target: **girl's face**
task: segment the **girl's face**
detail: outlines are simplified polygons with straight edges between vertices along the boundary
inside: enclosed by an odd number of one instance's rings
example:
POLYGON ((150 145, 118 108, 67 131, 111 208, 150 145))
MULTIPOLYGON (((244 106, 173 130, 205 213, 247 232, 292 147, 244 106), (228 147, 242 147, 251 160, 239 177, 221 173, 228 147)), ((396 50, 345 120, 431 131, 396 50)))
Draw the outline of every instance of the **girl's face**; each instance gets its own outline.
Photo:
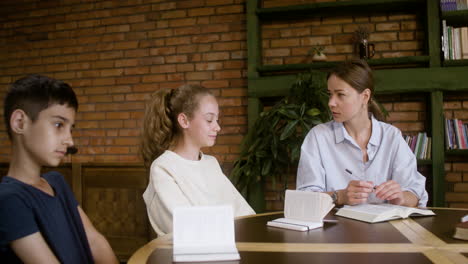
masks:
POLYGON ((198 109, 195 110, 191 119, 187 121, 187 123, 184 129, 185 139, 191 141, 192 144, 201 148, 204 147, 210 147, 214 145, 216 140, 217 135, 220 130, 220 127, 218 123, 219 113, 219 108, 216 100, 214 96, 208 95, 204 95, 200 97, 198 104, 198 109))
POLYGON ((329 100, 328 105, 333 115, 333 119, 337 122, 344 122, 349 121, 360 115, 365 114, 367 117, 367 110, 368 112, 367 104, 369 100, 370 96, 370 89, 365 89, 361 94, 347 83, 335 75, 331 75, 328 80, 328 86, 329 100))

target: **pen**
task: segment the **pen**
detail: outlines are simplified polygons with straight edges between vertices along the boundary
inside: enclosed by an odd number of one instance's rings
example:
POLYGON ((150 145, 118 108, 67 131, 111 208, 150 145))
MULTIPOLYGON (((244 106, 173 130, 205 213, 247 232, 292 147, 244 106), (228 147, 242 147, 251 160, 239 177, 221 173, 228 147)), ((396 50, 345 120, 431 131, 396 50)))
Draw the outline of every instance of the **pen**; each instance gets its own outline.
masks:
POLYGON ((345 169, 346 172, 350 174, 352 174, 352 171, 348 170, 350 169, 345 169))

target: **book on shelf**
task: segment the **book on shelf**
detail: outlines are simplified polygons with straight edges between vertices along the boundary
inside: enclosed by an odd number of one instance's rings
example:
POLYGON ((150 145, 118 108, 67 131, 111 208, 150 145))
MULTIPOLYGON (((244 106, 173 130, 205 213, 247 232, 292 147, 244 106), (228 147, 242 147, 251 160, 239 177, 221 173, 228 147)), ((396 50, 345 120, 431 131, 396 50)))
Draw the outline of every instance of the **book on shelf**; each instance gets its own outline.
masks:
POLYGON ((223 205, 221 206, 205 206, 183 207, 178 207, 174 209, 173 218, 173 262, 195 262, 218 261, 239 260, 240 256, 236 248, 234 230, 234 219, 232 205, 223 205))
POLYGON ((449 119, 445 118, 445 141, 447 150, 454 149, 468 149, 468 124, 464 124, 461 120, 457 119, 449 119))
POLYGON ((447 21, 442 19, 442 48, 444 60, 453 60, 468 59, 468 27, 455 27, 447 25, 447 21))
POLYGON ((268 226, 294 230, 301 231, 307 231, 313 229, 319 228, 323 226, 323 220, 334 206, 332 199, 329 195, 325 193, 305 191, 286 190, 285 196, 284 215, 285 217, 266 222, 268 226))
POLYGON ((453 237, 457 239, 468 240, 468 215, 465 215, 461 220, 461 222, 456 225, 455 230, 453 237))
POLYGON ((416 135, 411 136, 411 135, 404 136, 404 138, 412 152, 415 154, 416 158, 421 159, 430 159, 431 157, 431 151, 432 141, 431 137, 428 137, 426 132, 421 132, 416 135))
POLYGON ((335 215, 371 223, 383 222, 386 221, 403 218, 407 218, 410 216, 428 216, 435 215, 434 211, 429 210, 410 207, 401 206, 389 204, 358 204, 360 205, 345 206, 339 209, 335 215))
POLYGON ((440 7, 441 11, 450 11, 463 10, 468 8, 468 1, 466 0, 440 0, 440 7))

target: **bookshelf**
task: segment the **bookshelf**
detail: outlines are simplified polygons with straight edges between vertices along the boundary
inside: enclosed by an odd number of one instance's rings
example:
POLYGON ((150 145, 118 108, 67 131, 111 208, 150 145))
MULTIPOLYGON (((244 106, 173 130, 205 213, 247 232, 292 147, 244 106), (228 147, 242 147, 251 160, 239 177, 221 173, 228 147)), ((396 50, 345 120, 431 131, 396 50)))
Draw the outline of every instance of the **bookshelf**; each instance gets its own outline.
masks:
MULTIPOLYGON (((446 20, 447 26, 460 27, 468 26, 468 8, 467 10, 445 11, 441 12, 440 20, 446 20)), ((457 60, 445 60, 441 63, 444 67, 463 66, 468 66, 468 59, 459 59, 457 60)))
POLYGON ((262 65, 262 55, 261 22, 265 20, 293 20, 299 17, 310 17, 326 15, 348 15, 358 13, 366 13, 382 11, 389 12, 418 10, 423 13, 422 17, 425 34, 425 54, 414 56, 404 56, 396 58, 381 58, 368 60, 369 64, 373 67, 377 94, 414 93, 425 93, 428 97, 428 111, 427 118, 430 122, 428 132, 433 137, 432 160, 418 160, 418 165, 425 165, 430 166, 432 178, 427 180, 432 184, 432 206, 445 206, 445 172, 444 168, 445 156, 460 155, 468 155, 468 151, 445 151, 444 138, 444 91, 468 91, 468 60, 452 61, 443 61, 441 47, 441 21, 445 18, 449 22, 457 25, 464 24, 468 25, 468 11, 440 12, 439 1, 429 0, 358 0, 316 3, 281 7, 267 8, 260 7, 260 0, 247 0, 247 22, 248 68, 247 72, 248 82, 248 125, 252 127, 262 108, 262 99, 270 97, 284 96, 288 93, 290 85, 295 79, 295 73, 310 69, 324 69, 332 67, 338 63, 330 61, 310 64, 262 65))

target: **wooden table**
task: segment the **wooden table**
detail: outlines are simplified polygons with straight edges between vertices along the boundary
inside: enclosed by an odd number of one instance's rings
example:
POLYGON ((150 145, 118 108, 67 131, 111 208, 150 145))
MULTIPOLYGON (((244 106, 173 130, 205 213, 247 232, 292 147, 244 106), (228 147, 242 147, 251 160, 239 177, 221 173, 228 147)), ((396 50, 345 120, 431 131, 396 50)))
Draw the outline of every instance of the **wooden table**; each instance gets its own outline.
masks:
MULTIPOLYGON (((371 224, 340 217, 336 217, 339 223, 325 223, 323 228, 313 230, 306 232, 301 232, 270 227, 265 226, 267 221, 283 216, 282 212, 263 214, 236 219, 235 227, 236 231, 236 244, 241 257, 241 261, 229 262, 218 262, 224 264, 229 263, 276 264, 291 263, 295 264, 310 263, 357 263, 361 264, 372 263, 384 264, 449 263, 468 263, 468 241, 452 239, 454 228, 462 216, 468 214, 468 210, 459 209, 433 208, 437 216, 422 217, 371 224)), ((141 263, 157 264, 172 263, 172 238, 170 234, 154 240, 138 250, 127 263, 132 264, 141 263)))

